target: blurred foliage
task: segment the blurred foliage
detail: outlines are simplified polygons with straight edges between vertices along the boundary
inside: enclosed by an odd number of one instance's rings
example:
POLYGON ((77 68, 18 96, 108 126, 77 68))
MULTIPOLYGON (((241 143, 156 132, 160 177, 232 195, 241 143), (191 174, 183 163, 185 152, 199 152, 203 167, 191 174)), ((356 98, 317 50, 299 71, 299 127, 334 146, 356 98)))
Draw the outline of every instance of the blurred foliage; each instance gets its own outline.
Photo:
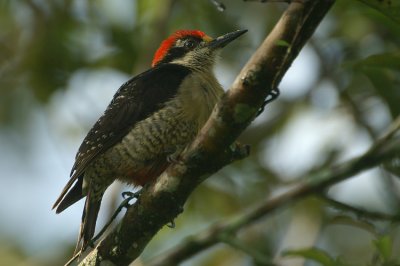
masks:
MULTIPOLYGON (((331 118, 328 113, 347 120, 360 137, 372 142, 400 112, 400 5, 398 0, 371 1, 367 0, 357 1, 338 0, 307 47, 314 60, 315 72, 309 64, 302 70, 303 79, 292 88, 281 87, 281 97, 269 107, 241 137, 242 142, 252 144, 252 153, 250 157, 225 169, 197 189, 189 200, 184 212, 176 221, 177 229, 163 229, 142 256, 144 261, 179 242, 186 236, 197 232, 211 223, 244 211, 251 205, 308 172, 328 166, 340 159, 351 144, 342 138, 338 130, 336 139, 323 142, 313 157, 309 155, 289 161, 290 154, 284 155, 280 167, 273 163, 281 146, 289 141, 283 138, 291 125, 312 112, 324 120, 331 118), (312 161, 301 166, 290 164, 308 158, 312 161), (290 175, 284 170, 291 169, 297 174, 290 175)), ((39 110, 51 111, 58 97, 68 90, 75 74, 82 70, 99 71, 109 68, 131 76, 149 68, 153 53, 161 40, 176 29, 197 27, 213 37, 233 30, 248 28, 249 34, 223 52, 223 59, 218 66, 219 79, 232 80, 249 57, 276 22, 287 4, 283 3, 266 4, 240 1, 223 1, 227 9, 221 13, 212 1, 170 0, 120 0, 116 1, 70 0, 1 0, 0 5, 0 126, 21 133, 21 128, 33 128, 32 115, 39 110)), ((291 207, 245 230, 237 237, 249 248, 271 258, 279 255, 290 224, 297 228, 297 214, 301 213, 307 218, 314 210, 323 217, 312 221, 318 236, 305 248, 291 251, 285 254, 299 256, 324 265, 395 265, 400 259, 400 232, 397 224, 392 225, 390 221, 359 223, 358 219, 345 225, 329 226, 333 220, 343 218, 342 212, 321 203, 316 205, 308 204, 297 213, 291 207), (357 242, 355 238, 371 233, 358 229, 370 223, 373 233, 373 241, 357 242)), ((250 254, 224 244, 195 257, 186 265, 259 265, 250 254)), ((399 213, 400 195, 398 185, 399 163, 393 161, 377 172, 382 195, 380 199, 388 212, 399 213)), ((57 256, 50 254, 48 258, 40 258, 39 262, 22 262, 29 259, 21 247, 11 250, 0 241, 0 253, 8 256, 0 256, 0 265, 56 265, 66 261, 73 243, 57 256)), ((300 129, 294 135, 298 135, 299 143, 315 132, 301 134, 300 129)), ((303 236, 313 234, 306 231, 297 233, 299 237, 288 241, 301 242, 303 236)), ((61 131, 76 126, 66 121, 61 131)), ((89 128, 90 124, 77 122, 81 128, 89 128)), ((289 150, 295 153, 298 147, 294 146, 289 150)), ((69 112, 78 106, 72 105, 69 112)), ((98 88, 99 95, 104 88, 98 88)), ((26 239, 30 243, 36 240, 26 239)))
POLYGON ((387 16, 399 23, 400 23, 400 2, 395 0, 359 0, 362 2, 378 10, 387 16))
MULTIPOLYGON (((328 253, 326 251, 316 248, 308 248, 310 249, 292 250, 288 250, 284 252, 284 256, 294 257, 298 256, 304 258, 317 262, 322 266, 349 266, 353 265, 342 261, 341 257, 334 258, 328 253)), ((374 251, 375 255, 373 261, 367 265, 376 266, 391 266, 400 265, 400 259, 394 259, 392 255, 393 253, 393 245, 391 237, 387 235, 379 237, 373 241, 375 249, 374 251)))
POLYGON ((309 249, 297 250, 287 251, 283 254, 286 256, 299 256, 318 262, 320 265, 325 266, 346 266, 340 260, 332 258, 328 253, 324 251, 317 248, 311 248, 309 249))

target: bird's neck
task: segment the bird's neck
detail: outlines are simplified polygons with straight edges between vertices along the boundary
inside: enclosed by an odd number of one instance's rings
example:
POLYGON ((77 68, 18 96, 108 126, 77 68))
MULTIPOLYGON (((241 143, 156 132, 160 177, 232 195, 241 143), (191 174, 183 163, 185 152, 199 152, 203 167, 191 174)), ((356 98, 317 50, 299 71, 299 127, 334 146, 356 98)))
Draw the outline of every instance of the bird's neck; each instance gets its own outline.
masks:
POLYGON ((195 118, 198 122, 199 130, 208 119, 215 105, 224 92, 221 86, 212 71, 213 70, 203 71, 198 71, 194 70, 191 74, 186 77, 183 81, 180 88, 179 93, 181 97, 176 98, 181 99, 181 103, 183 108, 183 112, 187 117, 187 119, 191 121, 195 118))

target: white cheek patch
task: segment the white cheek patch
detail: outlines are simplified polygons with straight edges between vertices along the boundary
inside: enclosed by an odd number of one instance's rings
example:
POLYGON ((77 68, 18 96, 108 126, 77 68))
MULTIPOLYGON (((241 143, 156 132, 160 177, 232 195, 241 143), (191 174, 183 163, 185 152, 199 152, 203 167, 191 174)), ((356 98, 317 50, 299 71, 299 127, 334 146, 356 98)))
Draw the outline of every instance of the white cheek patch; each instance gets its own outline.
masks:
POLYGON ((196 52, 195 51, 191 51, 187 53, 182 57, 174 60, 170 63, 173 63, 185 65, 190 65, 197 60, 196 56, 196 52))

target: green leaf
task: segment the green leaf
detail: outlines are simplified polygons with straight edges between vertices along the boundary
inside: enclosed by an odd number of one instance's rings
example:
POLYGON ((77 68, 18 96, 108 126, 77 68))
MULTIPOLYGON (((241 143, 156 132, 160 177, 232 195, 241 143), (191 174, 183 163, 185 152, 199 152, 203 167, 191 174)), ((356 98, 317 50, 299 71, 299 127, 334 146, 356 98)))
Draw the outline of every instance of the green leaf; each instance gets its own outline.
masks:
POLYGON ((389 260, 391 256, 392 250, 392 241, 390 237, 386 235, 385 235, 373 241, 373 242, 384 262, 389 260))
POLYGON ((282 256, 298 256, 318 262, 322 265, 325 266, 337 266, 336 260, 329 255, 326 251, 316 248, 309 248, 311 249, 290 250, 284 252, 282 256))
POLYGON ((358 0, 382 13, 396 22, 400 24, 400 0, 358 0))
POLYGON ((391 113, 393 117, 395 117, 400 114, 400 107, 399 102, 400 94, 398 76, 400 73, 397 71, 392 71, 385 69, 373 69, 364 69, 363 72, 368 78, 371 82, 377 92, 387 103, 391 113))
POLYGON ((372 68, 388 68, 398 70, 400 70, 400 52, 396 52, 392 53, 386 53, 374 55, 372 55, 356 63, 355 67, 359 69, 372 68))
POLYGON ((386 101, 391 112, 395 118, 400 112, 400 106, 398 102, 400 95, 400 89, 399 91, 400 81, 399 77, 400 75, 400 52, 395 52, 393 53, 385 53, 381 54, 373 55, 361 60, 354 64, 354 69, 361 72, 366 75, 379 95, 386 101))
POLYGON ((286 41, 282 39, 278 40, 274 43, 278 46, 289 47, 290 47, 290 43, 289 43, 286 41))

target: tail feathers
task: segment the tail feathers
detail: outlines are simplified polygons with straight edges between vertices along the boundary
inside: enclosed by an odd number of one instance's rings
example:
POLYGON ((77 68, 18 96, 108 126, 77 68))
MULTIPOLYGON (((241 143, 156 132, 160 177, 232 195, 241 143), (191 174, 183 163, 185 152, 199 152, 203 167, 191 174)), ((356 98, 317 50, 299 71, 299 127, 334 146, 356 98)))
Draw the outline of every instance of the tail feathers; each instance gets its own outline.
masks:
POLYGON ((102 195, 101 195, 95 199, 92 199, 90 191, 86 199, 84 211, 83 212, 81 225, 77 245, 74 254, 80 251, 84 251, 87 247, 93 237, 95 232, 96 222, 100 207, 101 203, 102 195))
MULTIPOLYGON (((67 193, 62 193, 59 198, 54 205, 53 208, 57 207, 56 212, 57 214, 60 213, 70 206, 84 197, 86 195, 83 195, 82 188, 83 179, 81 176, 74 185, 69 191, 67 190, 66 189, 67 193)), ((71 186, 70 184, 69 187, 71 186)))

